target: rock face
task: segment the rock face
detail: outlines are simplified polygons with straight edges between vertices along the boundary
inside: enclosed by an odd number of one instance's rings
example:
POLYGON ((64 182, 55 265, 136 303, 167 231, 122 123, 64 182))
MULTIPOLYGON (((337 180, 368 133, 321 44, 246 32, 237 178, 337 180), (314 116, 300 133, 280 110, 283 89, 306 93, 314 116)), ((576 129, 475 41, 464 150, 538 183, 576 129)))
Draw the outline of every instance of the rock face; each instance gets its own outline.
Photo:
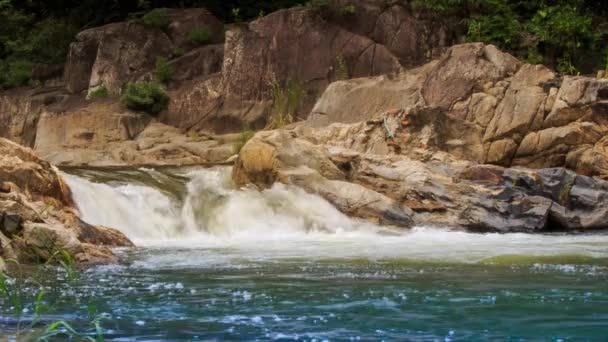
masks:
POLYGON ((122 233, 110 228, 92 226, 79 219, 73 205, 69 189, 51 165, 35 156, 32 151, 7 140, 0 138, 0 219, 0 256, 6 259, 16 259, 22 262, 45 262, 63 250, 70 252, 78 263, 101 263, 117 261, 109 247, 124 246, 132 246, 132 244, 122 233))
MULTIPOLYGON (((193 9, 183 10, 165 9, 172 22, 166 32, 153 28, 148 28, 136 21, 115 23, 100 27, 87 30, 78 34, 75 42, 71 44, 65 71, 66 86, 69 92, 77 93, 103 86, 112 94, 120 94, 124 85, 128 82, 139 79, 155 67, 156 57, 171 58, 177 49, 188 51, 196 47, 194 43, 189 40, 188 35, 191 30, 199 28, 206 28, 210 34, 210 43, 214 44, 223 42, 223 24, 205 9, 193 9)), ((195 67, 195 72, 216 72, 220 70, 195 67)))
POLYGON ((148 115, 129 112, 111 101, 103 102, 96 101, 88 104, 76 110, 65 113, 44 113, 39 120, 35 149, 40 156, 56 165, 83 166, 158 165, 195 165, 215 163, 222 163, 234 154, 233 147, 236 136, 210 136, 192 132, 184 135, 176 128, 160 124, 148 115))
MULTIPOLYGON (((284 87, 290 82, 300 84, 304 93, 298 104, 298 118, 305 119, 317 98, 331 82, 342 79, 380 75, 396 72, 404 65, 417 64, 433 56, 432 52, 437 48, 446 46, 452 40, 447 37, 445 28, 414 17, 406 5, 399 3, 388 4, 384 1, 353 1, 348 3, 356 7, 354 13, 347 14, 334 11, 329 15, 312 11, 303 7, 299 7, 278 11, 247 24, 233 26, 227 31, 222 72, 174 91, 170 108, 162 117, 163 122, 185 129, 202 128, 217 132, 235 131, 245 126, 256 128, 264 127, 272 113, 273 89, 284 87)), ((346 5, 338 2, 337 7, 346 5)))
POLYGON ((417 225, 433 225, 453 227, 478 232, 523 232, 582 231, 608 228, 607 204, 608 196, 608 182, 577 174, 562 167, 536 170, 485 165, 463 160, 434 147, 449 138, 450 131, 430 132, 432 126, 445 120, 433 116, 443 112, 438 109, 414 112, 390 111, 364 123, 346 124, 333 124, 324 128, 299 127, 292 130, 282 130, 259 133, 243 147, 233 170, 233 179, 240 185, 252 183, 266 188, 275 182, 297 185, 310 192, 321 195, 345 213, 380 223, 406 227, 417 225), (408 134, 410 139, 402 139, 404 122, 414 131, 430 131, 408 134))
POLYGON ((439 149, 452 153, 458 149, 457 157, 480 163, 489 163, 504 166, 523 166, 532 168, 567 167, 585 175, 608 177, 606 146, 608 91, 608 81, 586 77, 559 77, 544 66, 522 64, 511 56, 490 45, 476 44, 465 44, 452 47, 438 60, 408 72, 392 77, 384 76, 336 82, 330 86, 317 103, 306 125, 320 127, 333 122, 351 123, 365 120, 377 113, 396 108, 406 110, 425 107, 427 111, 441 111, 442 119, 432 126, 440 137, 445 129, 449 131, 439 149))

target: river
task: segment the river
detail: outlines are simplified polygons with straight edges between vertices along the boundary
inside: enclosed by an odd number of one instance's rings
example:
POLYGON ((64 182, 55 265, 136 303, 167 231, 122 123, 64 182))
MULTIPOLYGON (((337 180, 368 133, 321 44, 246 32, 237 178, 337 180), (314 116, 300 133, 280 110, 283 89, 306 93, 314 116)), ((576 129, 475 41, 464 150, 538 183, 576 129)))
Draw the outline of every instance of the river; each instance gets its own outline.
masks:
POLYGON ((139 169, 113 170, 64 170, 82 217, 90 223, 120 228, 139 248, 116 251, 127 261, 124 265, 101 266, 86 271, 78 282, 55 294, 60 299, 49 316, 78 322, 82 317, 73 313, 92 302, 103 316, 106 341, 294 340, 313 341, 337 340, 436 341, 500 340, 505 341, 604 341, 608 340, 608 234, 576 235, 474 234, 437 227, 418 227, 408 230, 380 227, 346 217, 321 198, 281 184, 262 192, 252 189, 235 190, 231 185, 229 168, 195 169, 139 169))

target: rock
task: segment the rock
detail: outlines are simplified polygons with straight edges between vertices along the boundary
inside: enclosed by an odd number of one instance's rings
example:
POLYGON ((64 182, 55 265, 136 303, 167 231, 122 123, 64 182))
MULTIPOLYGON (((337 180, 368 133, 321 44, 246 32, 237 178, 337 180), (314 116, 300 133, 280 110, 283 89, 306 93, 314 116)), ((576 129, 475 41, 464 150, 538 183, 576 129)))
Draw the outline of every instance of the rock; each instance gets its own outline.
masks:
POLYGON ((301 7, 297 7, 276 12, 245 25, 233 25, 227 32, 222 73, 210 79, 205 79, 180 89, 177 95, 173 96, 169 109, 162 117, 164 123, 184 128, 204 129, 220 133, 237 131, 246 125, 255 128, 261 128, 266 124, 271 110, 273 85, 284 86, 288 80, 300 83, 304 91, 298 112, 304 115, 309 112, 318 94, 331 82, 341 77, 357 77, 383 74, 399 70, 400 66, 398 59, 383 46, 363 36, 349 32, 301 7), (337 76, 338 67, 343 75, 337 76))
POLYGON ((156 57, 171 57, 176 48, 191 50, 196 46, 187 38, 190 31, 197 28, 206 28, 210 34, 210 43, 221 43, 223 39, 223 25, 212 15, 204 9, 193 8, 188 10, 172 9, 165 9, 172 20, 167 33, 154 28, 147 28, 137 22, 124 22, 114 23, 80 32, 76 38, 76 42, 71 44, 65 69, 66 88, 72 93, 77 93, 98 87, 103 86, 112 94, 120 94, 123 87, 127 82, 136 80, 155 68, 156 57))
POLYGON ((22 217, 15 213, 9 212, 0 213, 0 230, 3 234, 9 238, 20 233, 23 228, 22 223, 22 217))
POLYGON ((34 155, 32 150, 0 138, 0 176, 4 181, 2 186, 10 191, 0 191, 0 232, 1 254, 4 258, 17 259, 23 262, 46 262, 63 249, 67 251, 79 262, 115 262, 116 258, 109 249, 102 246, 134 246, 121 232, 108 228, 91 226, 82 221, 77 215, 72 202, 70 191, 53 166, 34 155))
POLYGON ((0 257, 0 273, 5 272, 6 270, 6 265, 2 257, 0 257))
POLYGON ((35 198, 46 197, 52 197, 58 200, 65 205, 71 205, 72 201, 70 193, 68 188, 58 175, 50 164, 34 155, 30 149, 22 147, 5 139, 0 138, 0 179, 13 183, 20 189, 35 198))
MULTIPOLYGON (((378 113, 396 110, 420 112, 420 108, 440 110, 445 129, 428 119, 425 124, 409 127, 411 141, 426 141, 417 137, 431 136, 446 137, 441 144, 428 145, 431 154, 439 150, 470 161, 507 166, 521 166, 533 168, 568 167, 590 176, 606 177, 608 173, 604 150, 605 142, 604 137, 608 131, 608 80, 580 76, 560 78, 545 66, 524 64, 493 46, 476 43, 457 45, 449 48, 442 57, 421 67, 394 75, 343 81, 332 83, 318 101, 305 125, 309 127, 325 127, 332 123, 353 123, 372 119, 378 113)), ((398 141, 401 148, 411 152, 410 145, 398 141)), ((400 150, 392 148, 384 152, 404 153, 400 150)))
MULTIPOLYGON (((382 114, 406 123, 395 128, 380 116, 365 123, 335 124, 322 128, 297 127, 291 130, 280 130, 257 133, 242 149, 233 171, 233 178, 238 185, 253 183, 264 189, 276 182, 298 186, 308 192, 320 195, 346 214, 381 224, 408 227, 416 225, 445 226, 476 232, 519 232, 534 233, 558 231, 573 232, 608 228, 607 212, 608 182, 579 175, 564 168, 539 169, 507 168, 464 161, 439 149, 427 149, 423 152, 416 152, 423 136, 414 136, 410 142, 402 143, 398 141, 404 132, 419 125, 427 127, 435 120, 432 113, 443 113, 439 108, 431 110, 420 108, 418 112, 392 111, 382 114), (388 150, 376 148, 383 143, 388 150)), ((433 139, 428 139, 425 146, 433 146, 433 139)), ((447 137, 440 137, 435 141, 443 141, 447 137)))

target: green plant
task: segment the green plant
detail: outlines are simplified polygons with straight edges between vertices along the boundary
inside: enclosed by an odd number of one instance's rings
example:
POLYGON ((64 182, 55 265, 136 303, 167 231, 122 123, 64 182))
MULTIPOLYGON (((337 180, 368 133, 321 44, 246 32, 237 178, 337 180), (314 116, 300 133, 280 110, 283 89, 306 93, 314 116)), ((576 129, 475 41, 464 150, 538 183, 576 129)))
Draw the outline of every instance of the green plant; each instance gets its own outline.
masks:
POLYGON ((233 21, 237 23, 242 22, 241 11, 241 9, 239 8, 232 8, 231 11, 231 13, 233 21))
POLYGON ((184 55, 185 54, 185 50, 183 48, 179 47, 176 47, 172 49, 171 52, 172 57, 180 57, 184 55))
POLYGON ((236 141, 233 146, 233 152, 234 154, 238 154, 248 141, 255 135, 255 131, 248 129, 244 129, 239 135, 238 139, 236 141))
POLYGON ((557 70, 561 73, 567 75, 576 75, 581 74, 573 63, 571 58, 569 54, 565 54, 564 56, 558 59, 557 70))
POLYGON ((105 85, 102 85, 98 87, 90 92, 89 96, 90 98, 101 99, 108 98, 109 96, 109 92, 105 85))
POLYGON ((331 9, 330 2, 329 0, 310 0, 306 3, 306 7, 310 10, 318 14, 322 13, 327 12, 331 9))
POLYGON ((341 15, 345 16, 349 15, 353 15, 356 14, 357 9, 355 5, 351 4, 346 4, 342 6, 341 6, 339 11, 341 15))
POLYGON ((273 102, 271 118, 267 125, 267 129, 275 129, 280 128, 293 122, 295 118, 305 92, 302 86, 299 82, 292 80, 288 80, 282 85, 277 82, 272 84, 272 92, 273 102))
POLYGON ((159 29, 163 31, 167 31, 171 23, 171 19, 168 15, 166 10, 162 8, 158 8, 151 11, 145 14, 141 19, 141 23, 145 26, 149 28, 159 29))
POLYGON ((0 61, 0 86, 4 88, 10 88, 22 86, 27 85, 31 79, 34 64, 27 60, 12 60, 1 63, 0 61))
POLYGON ((144 112, 155 115, 167 108, 169 101, 169 97, 166 93, 164 88, 158 82, 137 82, 133 83, 128 83, 124 94, 122 100, 126 107, 131 110, 144 112))
POLYGON ((174 72, 174 68, 170 65, 167 59, 163 57, 157 57, 156 62, 155 75, 157 80, 162 83, 168 83, 173 77, 174 72))
POLYGON ((188 34, 188 39, 193 43, 200 46, 204 45, 209 43, 211 39, 211 34, 208 28, 204 27, 196 27, 191 30, 188 34))
POLYGON ((350 78, 348 68, 345 60, 343 55, 341 53, 336 56, 336 79, 339 80, 346 80, 350 78))

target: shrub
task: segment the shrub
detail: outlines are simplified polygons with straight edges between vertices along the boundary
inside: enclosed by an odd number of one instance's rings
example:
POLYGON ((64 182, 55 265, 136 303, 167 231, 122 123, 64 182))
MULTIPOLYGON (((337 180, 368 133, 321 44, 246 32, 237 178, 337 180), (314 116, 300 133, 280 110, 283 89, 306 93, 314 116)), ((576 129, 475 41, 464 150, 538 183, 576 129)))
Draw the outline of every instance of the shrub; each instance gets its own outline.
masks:
POLYGON ((131 110, 145 112, 152 115, 155 115, 167 108, 169 102, 169 98, 164 89, 159 83, 153 82, 136 82, 127 84, 125 92, 122 98, 122 100, 126 107, 131 110))
POLYGON ((244 129, 240 134, 236 142, 235 142, 233 146, 233 150, 234 154, 238 154, 248 141, 255 135, 255 131, 253 131, 249 129, 244 129))
POLYGON ((193 28, 188 34, 188 39, 193 43, 200 46, 204 45, 209 43, 211 39, 211 35, 209 30, 205 27, 196 27, 198 28, 193 28))
POLYGON ((305 92, 302 86, 299 82, 292 80, 287 80, 283 86, 276 82, 272 86, 273 106, 270 121, 267 126, 267 129, 275 129, 280 128, 293 122, 297 113, 298 108, 301 102, 305 92))
POLYGON ((168 83, 172 78, 174 73, 174 69, 168 62, 166 58, 162 57, 158 57, 156 60, 156 67, 155 71, 156 79, 160 82, 164 83, 168 83))
POLYGON ((11 60, 0 63, 0 87, 6 88, 10 88, 22 86, 27 85, 31 78, 34 64, 27 60, 11 60))
POLYGON ((100 85, 102 86, 98 87, 92 91, 90 92, 89 97, 92 98, 99 99, 103 99, 109 97, 109 93, 105 85, 100 85))
POLYGON ((141 19, 141 23, 145 26, 149 28, 153 28, 158 29, 165 31, 168 29, 170 24, 171 24, 171 20, 167 13, 166 9, 158 8, 160 9, 155 9, 151 11, 144 15, 141 19))

